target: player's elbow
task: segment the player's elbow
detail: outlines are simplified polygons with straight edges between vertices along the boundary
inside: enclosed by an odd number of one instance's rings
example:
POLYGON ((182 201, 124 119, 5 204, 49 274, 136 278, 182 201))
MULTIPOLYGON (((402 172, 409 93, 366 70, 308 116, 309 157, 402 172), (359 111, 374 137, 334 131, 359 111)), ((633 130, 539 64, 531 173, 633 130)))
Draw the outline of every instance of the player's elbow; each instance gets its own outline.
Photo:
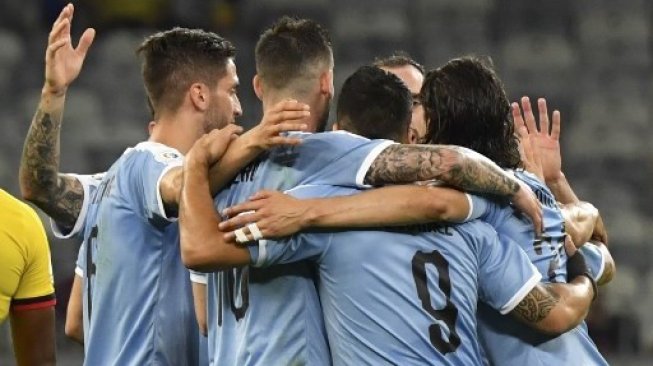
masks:
POLYGON ((578 326, 583 321, 583 313, 569 306, 558 304, 547 317, 536 324, 536 328, 542 332, 554 336, 560 335, 578 326))
POLYGON ((184 266, 191 270, 202 272, 210 272, 229 268, 233 266, 227 261, 225 256, 215 253, 215 247, 212 253, 208 253, 198 248, 183 245, 183 239, 182 244, 181 256, 184 266))
POLYGON ((65 322, 65 326, 64 330, 66 336, 79 343, 83 345, 83 330, 81 322, 72 319, 68 317, 65 322))

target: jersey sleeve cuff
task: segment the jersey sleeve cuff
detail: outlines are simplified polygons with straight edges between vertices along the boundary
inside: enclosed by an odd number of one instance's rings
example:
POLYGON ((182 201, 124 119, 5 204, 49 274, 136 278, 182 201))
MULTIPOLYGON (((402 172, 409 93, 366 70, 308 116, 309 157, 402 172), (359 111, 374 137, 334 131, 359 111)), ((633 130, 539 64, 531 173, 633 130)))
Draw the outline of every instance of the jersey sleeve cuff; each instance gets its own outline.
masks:
POLYGON ((542 277, 540 273, 533 266, 533 273, 531 276, 518 291, 514 294, 510 300, 499 309, 500 313, 503 315, 510 313, 539 282, 542 277))
POLYGON ((160 174, 157 180, 156 187, 156 196, 158 212, 159 216, 170 222, 175 222, 177 219, 177 217, 168 217, 166 212, 161 194, 160 187, 161 182, 163 178, 171 169, 179 167, 183 165, 183 161, 178 160, 173 162, 172 162, 163 169, 160 174))
POLYGON ((261 239, 256 242, 256 245, 248 245, 248 249, 250 253, 250 260, 251 264, 255 267, 263 267, 265 264, 268 256, 267 245, 267 240, 261 239))
POLYGON ((595 281, 599 281, 603 274, 606 266, 605 257, 598 247, 592 243, 589 242, 579 248, 581 252, 585 257, 588 267, 595 281), (598 269, 596 268, 598 263, 598 269))
POLYGON ((208 274, 194 271, 189 271, 190 275, 190 280, 192 283, 196 283, 206 285, 208 282, 208 274))
POLYGON ((56 298, 54 293, 46 295, 32 298, 20 299, 12 299, 11 304, 11 310, 19 312, 22 311, 41 309, 56 306, 56 298))
POLYGON ((68 239, 73 237, 81 231, 90 202, 89 177, 75 174, 68 174, 77 179, 81 183, 83 190, 83 200, 80 212, 72 228, 67 232, 54 220, 50 216, 50 222, 52 231, 55 237, 61 239, 68 239))
POLYGON ((76 266, 74 271, 75 275, 80 277, 83 278, 84 276, 84 274, 82 268, 78 266, 76 266))
POLYGON ((356 177, 356 185, 361 188, 371 188, 371 185, 364 184, 365 177, 369 169, 380 153, 384 151, 387 147, 396 143, 392 141, 383 141, 373 148, 365 158, 362 163, 357 172, 356 177))

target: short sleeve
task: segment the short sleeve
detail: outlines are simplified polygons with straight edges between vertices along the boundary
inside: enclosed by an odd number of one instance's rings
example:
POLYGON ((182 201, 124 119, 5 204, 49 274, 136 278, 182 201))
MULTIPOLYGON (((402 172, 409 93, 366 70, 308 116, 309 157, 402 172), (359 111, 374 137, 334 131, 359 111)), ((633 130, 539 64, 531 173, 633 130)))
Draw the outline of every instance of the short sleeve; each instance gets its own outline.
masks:
POLYGON ((76 261, 74 273, 78 276, 83 278, 84 276, 84 269, 86 265, 86 254, 85 245, 86 244, 82 243, 79 248, 78 252, 78 256, 76 261))
POLYGON ((464 221, 469 221, 481 218, 489 213, 491 205, 488 200, 480 196, 473 194, 465 193, 469 203, 470 208, 468 216, 466 217, 464 221))
POLYGON ((73 228, 68 230, 64 228, 51 218, 50 217, 50 222, 53 234, 58 238, 63 239, 67 239, 75 237, 80 237, 83 232, 84 225, 87 217, 88 209, 93 197, 105 174, 106 173, 97 173, 99 174, 87 175, 68 174, 70 176, 77 179, 81 184, 83 188, 83 200, 80 212, 73 226, 73 228))
POLYGON ((541 275, 537 269, 530 261, 526 254, 521 250, 517 244, 507 239, 500 243, 497 233, 487 236, 488 240, 479 247, 479 299, 503 314, 509 313, 537 284, 541 280, 541 275))
MULTIPOLYGON (((295 154, 308 157, 308 159, 298 159, 294 170, 303 173, 298 184, 315 184, 365 188, 370 187, 364 183, 365 176, 378 155, 395 142, 387 140, 372 140, 343 131, 309 134, 304 137, 302 144, 296 147, 295 154)), ((270 157, 278 162, 282 156, 277 154, 270 157)))
POLYGON ((145 142, 137 145, 134 149, 135 156, 130 159, 128 169, 130 170, 128 175, 130 180, 129 185, 133 193, 131 197, 138 203, 142 210, 145 217, 149 219, 155 219, 159 218, 169 221, 174 221, 177 217, 169 217, 165 210, 160 191, 161 180, 171 169, 182 166, 183 162, 183 155, 176 150, 161 144, 150 142, 145 142))
POLYGON ((205 273, 192 270, 189 270, 189 274, 190 280, 193 283, 207 285, 208 281, 208 273, 205 273))
POLYGON ((26 267, 24 271, 12 300, 11 305, 12 311, 17 311, 44 308, 54 306, 56 302, 54 293, 53 278, 49 247, 43 225, 35 212, 32 210, 29 218, 32 230, 26 233, 25 243, 28 255, 26 263, 26 267))
POLYGON ((300 233, 283 240, 268 240, 262 239, 249 245, 250 257, 251 265, 258 267, 266 267, 278 264, 290 263, 312 258, 319 257, 323 252, 330 242, 332 235, 328 234, 300 233))
POLYGON ((589 271, 593 278, 597 281, 602 277, 605 267, 605 259, 603 254, 599 248, 595 245, 590 242, 588 242, 579 249, 583 255, 585 259, 587 267, 589 271))

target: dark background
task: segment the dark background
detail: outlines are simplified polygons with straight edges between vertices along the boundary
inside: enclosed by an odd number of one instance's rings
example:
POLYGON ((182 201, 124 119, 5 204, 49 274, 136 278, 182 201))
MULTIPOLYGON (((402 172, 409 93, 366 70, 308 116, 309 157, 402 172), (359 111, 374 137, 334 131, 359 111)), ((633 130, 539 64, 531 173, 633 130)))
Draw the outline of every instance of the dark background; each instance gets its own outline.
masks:
MULTIPOLYGON (((356 67, 397 50, 406 50, 428 68, 436 67, 453 57, 468 54, 491 56, 513 101, 524 95, 547 98, 550 106, 562 112, 563 168, 580 197, 595 204, 602 212, 611 236, 611 249, 619 267, 615 280, 600 292, 589 320, 590 332, 604 354, 616 365, 646 365, 653 352, 653 276, 651 238, 653 209, 650 185, 652 175, 650 105, 652 81, 651 42, 653 9, 646 0, 407 0, 229 0, 77 0, 73 23, 74 43, 85 27, 94 26, 98 32, 81 75, 68 92, 62 137, 62 172, 92 173, 105 170, 126 148, 146 138, 148 115, 135 49, 145 35, 177 25, 209 29, 229 38, 238 48, 237 64, 242 86, 240 92, 244 113, 241 123, 248 127, 258 122, 261 110, 250 87, 254 69, 253 49, 259 33, 281 14, 314 18, 330 29, 334 43, 336 90, 356 67)), ((0 0, 0 186, 18 196, 17 174, 22 144, 39 97, 43 79, 43 61, 49 28, 65 2, 54 0, 30 1, 0 0)), ((51 240, 57 297, 59 364, 80 364, 81 348, 63 337, 64 314, 79 242, 51 240)), ((0 365, 12 364, 7 325, 0 327, 0 365)))

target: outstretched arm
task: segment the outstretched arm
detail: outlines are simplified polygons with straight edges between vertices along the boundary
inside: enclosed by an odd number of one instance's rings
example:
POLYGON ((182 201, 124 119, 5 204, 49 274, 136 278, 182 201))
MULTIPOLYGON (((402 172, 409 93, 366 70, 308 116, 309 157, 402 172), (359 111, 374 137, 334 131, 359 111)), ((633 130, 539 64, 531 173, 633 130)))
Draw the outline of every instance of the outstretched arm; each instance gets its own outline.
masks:
POLYGON ((510 174, 504 171, 484 156, 466 148, 449 145, 398 145, 390 145, 375 159, 365 177, 365 183, 376 186, 391 184, 409 183, 421 181, 436 180, 465 191, 499 196, 509 198, 517 208, 531 218, 537 233, 541 233, 542 221, 541 205, 531 190, 523 183, 510 174))
POLYGON ((87 52, 93 40, 95 33, 94 29, 87 29, 83 34, 77 47, 73 48, 70 33, 70 29, 74 8, 70 3, 64 8, 55 22, 49 35, 45 61, 45 83, 41 94, 41 98, 25 141, 19 172, 20 186, 24 198, 34 203, 56 221, 64 227, 72 228, 80 212, 83 201, 83 189, 81 184, 76 178, 59 173, 59 141, 66 91, 69 85, 78 76, 87 52))
POLYGON ((224 214, 232 218, 219 224, 219 228, 225 233, 225 240, 235 242, 234 230, 243 227, 243 232, 250 241, 254 239, 245 225, 255 222, 264 238, 276 238, 293 234, 309 227, 340 228, 392 226, 440 221, 461 222, 471 215, 470 199, 468 195, 450 188, 410 185, 385 187, 366 191, 350 196, 300 200, 280 192, 270 191, 259 192, 248 201, 225 210, 224 214), (239 215, 248 212, 253 213, 239 215))
MULTIPOLYGON (((300 131, 305 129, 306 125, 298 122, 310 115, 308 105, 292 100, 283 100, 265 113, 260 123, 249 131, 233 141, 219 161, 209 161, 210 170, 209 181, 212 196, 218 193, 220 189, 233 179, 239 171, 256 158, 261 152, 274 146, 283 145, 293 145, 300 144, 300 140, 283 136, 281 133, 291 131, 300 131)), ((183 168, 172 168, 162 178, 160 184, 160 192, 167 211, 177 213, 183 180, 182 175, 183 168)), ((235 129, 236 133, 240 133, 240 128, 230 125, 225 128, 235 129)))

